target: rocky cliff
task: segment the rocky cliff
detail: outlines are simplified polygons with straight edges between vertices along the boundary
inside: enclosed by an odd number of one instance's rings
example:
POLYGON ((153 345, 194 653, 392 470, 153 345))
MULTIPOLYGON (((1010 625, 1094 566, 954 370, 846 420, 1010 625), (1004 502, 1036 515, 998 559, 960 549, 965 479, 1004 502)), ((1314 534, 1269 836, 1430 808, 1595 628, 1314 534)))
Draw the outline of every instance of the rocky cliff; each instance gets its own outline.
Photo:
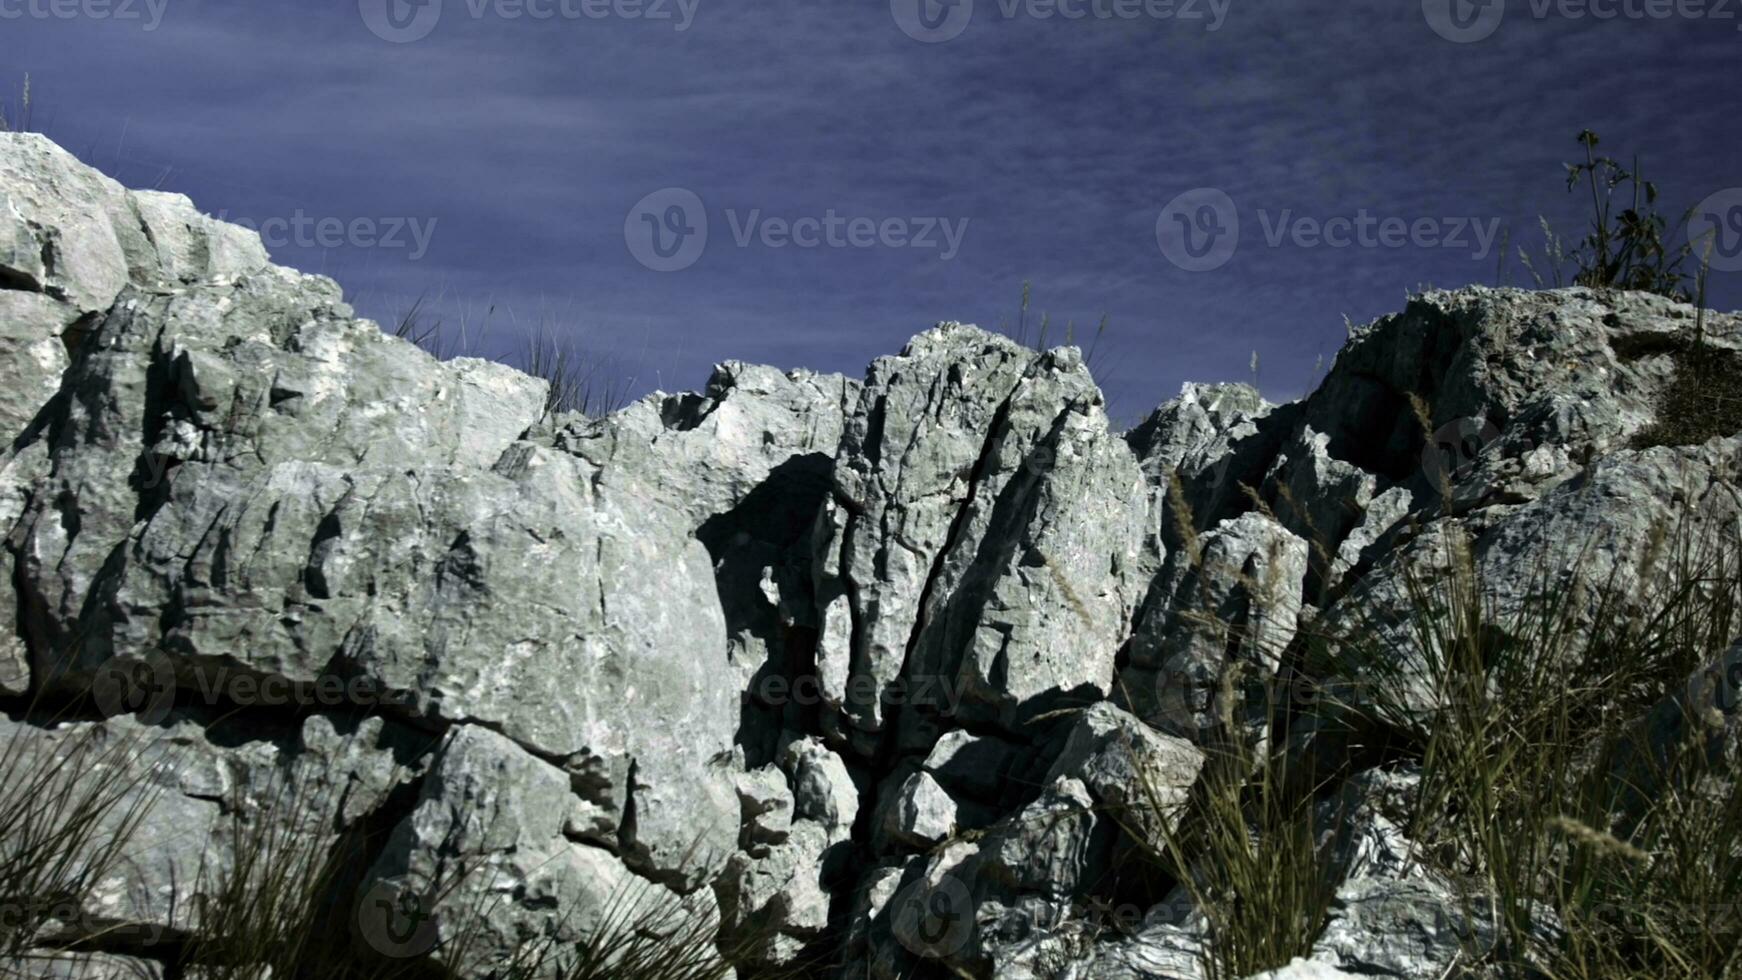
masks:
MULTIPOLYGON (((845 976, 1199 977, 1205 924, 1186 898, 1133 883, 1132 825, 1141 788, 1183 802, 1230 729, 1278 750, 1343 761, 1324 797, 1355 800, 1335 829, 1379 857, 1404 845, 1380 802, 1411 777, 1352 751, 1312 710, 1275 711, 1276 695, 1312 673, 1299 654, 1307 629, 1404 622, 1411 575, 1442 568, 1456 539, 1506 603, 1523 604, 1543 565, 1593 606, 1596 582, 1647 585, 1663 526, 1735 527, 1742 439, 1734 429, 1690 445, 1654 444, 1696 310, 1647 294, 1473 289, 1418 295, 1402 312, 1356 330, 1314 394, 1276 406, 1245 385, 1190 385, 1129 433, 1110 427, 1099 390, 1074 348, 1038 352, 969 325, 939 324, 857 379, 726 363, 697 394, 653 395, 609 417, 545 416, 545 382, 479 359, 440 360, 354 316, 332 281, 274 266, 253 234, 203 216, 185 197, 123 189, 39 136, 0 135, 0 512, 0 684, 14 757, 97 750, 105 763, 79 772, 145 802, 123 850, 56 926, 100 952, 57 975, 155 975, 162 948, 210 928, 204 902, 261 828, 347 859, 330 890, 376 953, 430 959, 459 976, 485 976, 531 937, 584 938, 626 887, 658 890, 716 925, 745 973, 825 958, 845 976), (1089 928, 1090 909, 1135 906, 1124 929, 1089 928), (376 907, 420 914, 372 926, 376 907)), ((1317 945, 1289 976, 1439 976, 1482 929, 1436 875, 1378 859, 1348 864, 1317 945)), ((1742 350, 1742 318, 1707 314, 1699 325, 1713 358, 1742 350)))

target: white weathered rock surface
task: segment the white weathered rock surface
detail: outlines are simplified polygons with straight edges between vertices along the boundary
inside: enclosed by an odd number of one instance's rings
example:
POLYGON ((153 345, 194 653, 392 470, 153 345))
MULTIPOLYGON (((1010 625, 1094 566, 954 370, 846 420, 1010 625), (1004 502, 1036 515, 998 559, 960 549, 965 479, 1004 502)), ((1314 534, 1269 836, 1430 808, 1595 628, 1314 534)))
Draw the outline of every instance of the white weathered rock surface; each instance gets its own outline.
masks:
POLYGON ((817 658, 827 706, 841 712, 842 737, 869 751, 886 725, 887 704, 897 704, 916 733, 909 741, 927 744, 958 715, 1013 729, 1038 712, 1104 698, 1112 686, 1112 652, 1122 642, 1145 570, 1141 558, 1148 493, 1129 447, 1109 431, 1100 395, 1073 349, 1038 354, 975 328, 947 323, 915 339, 901 355, 874 363, 835 460, 835 491, 820 547, 818 596, 824 615, 817 658))
POLYGON ((1352 980, 1357 974, 1348 973, 1316 961, 1298 958, 1286 966, 1252 976, 1246 980, 1352 980))

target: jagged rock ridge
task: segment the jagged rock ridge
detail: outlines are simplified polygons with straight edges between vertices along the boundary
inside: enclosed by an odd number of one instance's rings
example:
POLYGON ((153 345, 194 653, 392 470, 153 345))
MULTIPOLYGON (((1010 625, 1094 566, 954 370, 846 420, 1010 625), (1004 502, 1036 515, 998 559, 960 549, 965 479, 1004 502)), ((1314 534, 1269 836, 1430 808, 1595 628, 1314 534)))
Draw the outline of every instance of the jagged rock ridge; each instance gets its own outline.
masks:
MULTIPOLYGON (((610 417, 545 416, 545 383, 479 359, 442 362, 354 316, 332 281, 272 266, 255 236, 201 215, 185 197, 122 189, 40 137, 0 135, 0 418, 11 435, 0 465, 0 525, 6 532, 0 687, 16 707, 5 737, 47 754, 83 734, 113 745, 154 802, 125 861, 75 922, 173 936, 199 933, 197 892, 235 860, 245 825, 277 822, 327 848, 371 830, 345 890, 358 901, 427 901, 432 954, 459 975, 481 975, 532 936, 584 936, 616 893, 632 885, 670 891, 770 966, 837 949, 857 976, 900 978, 943 967, 1005 978, 1198 976, 1203 922, 1171 901, 1146 908, 1130 935, 1095 936, 1076 926, 1086 905, 1120 900, 1129 850, 1120 822, 1140 781, 1183 800, 1205 763, 1199 737, 1222 718, 1273 737, 1263 701, 1301 624, 1400 604, 1404 570, 1440 561, 1448 535, 1466 533, 1490 581, 1516 580, 1541 541, 1591 541, 1597 577, 1638 575, 1645 542, 1663 521, 1735 522, 1740 438, 1634 449, 1675 369, 1652 345, 1686 327, 1694 310, 1650 295, 1476 290, 1428 293, 1354 335, 1316 393, 1276 407, 1245 385, 1189 386, 1130 433, 1114 432, 1081 355, 1068 348, 1039 353, 968 325, 942 324, 871 366, 864 380, 727 363, 698 395, 653 395, 610 417), (28 703, 89 694, 101 713, 50 728, 28 703), (463 946, 437 945, 483 908, 483 929, 463 946)), ((1458 936, 1419 940, 1447 886, 1388 860, 1398 832, 1376 803, 1400 776, 1376 770, 1349 778, 1356 866, 1315 954, 1276 977, 1435 973, 1457 952, 1458 936)), ((1742 320, 1708 317, 1708 343, 1742 351, 1742 320)), ((109 956, 149 970, 150 946, 117 941, 109 956)))

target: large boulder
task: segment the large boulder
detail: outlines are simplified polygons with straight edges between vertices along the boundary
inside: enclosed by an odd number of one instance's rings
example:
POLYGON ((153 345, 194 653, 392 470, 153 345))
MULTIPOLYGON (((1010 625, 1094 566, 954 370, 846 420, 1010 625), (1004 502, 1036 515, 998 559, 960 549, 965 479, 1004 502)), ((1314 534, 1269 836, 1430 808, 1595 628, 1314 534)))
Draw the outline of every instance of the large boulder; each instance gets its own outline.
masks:
MULTIPOLYGON (((699 897, 740 842, 740 807, 732 776, 748 742, 768 756, 785 710, 746 715, 748 681, 760 671, 789 672, 814 624, 808 540, 856 382, 730 363, 699 396, 654 396, 609 419, 545 418, 546 383, 484 360, 440 361, 354 316, 334 282, 267 265, 256 239, 200 216, 174 195, 130 194, 38 138, 0 139, 8 224, 0 283, 6 323, 15 441, 0 462, 0 515, 9 533, 5 637, 0 642, 0 692, 86 700, 98 712, 141 711, 141 719, 292 709, 337 717, 365 711, 447 740, 416 812, 352 815, 402 825, 372 873, 382 887, 499 858, 497 831, 451 815, 474 793, 489 793, 500 816, 554 861, 545 879, 510 861, 499 870, 530 882, 487 923, 499 955, 515 936, 560 934, 559 920, 581 930, 623 877, 699 897), (528 830, 555 811, 566 815, 546 838, 528 830)), ((858 795, 850 779, 816 798, 826 763, 800 751, 787 779, 832 846, 851 828, 858 795)), ((173 818, 197 858, 216 817, 196 794, 173 818)), ((172 848, 129 917, 155 917, 158 877, 198 887, 172 848)), ((439 912, 450 924, 469 896, 460 891, 439 912)))
POLYGON ((39 134, 0 133, 0 199, 5 205, 0 224, 0 279, 6 289, 43 294, 66 303, 81 315, 107 310, 127 283, 168 285, 244 275, 265 267, 267 256, 256 233, 203 216, 185 196, 153 191, 129 191, 39 134))
POLYGON ((642 500, 669 511, 679 524, 690 527, 708 552, 727 631, 727 656, 734 674, 730 689, 743 697, 738 739, 752 768, 773 762, 781 731, 802 726, 814 706, 803 703, 804 687, 795 692, 791 680, 808 672, 815 657, 817 618, 810 568, 813 529, 830 490, 832 459, 848 412, 857 403, 860 384, 843 377, 730 362, 717 368, 701 394, 650 397, 604 419, 571 419, 556 432, 555 444, 595 464, 599 488, 621 500, 642 500))
POLYGON ((239 870, 278 862, 313 868, 343 841, 361 839, 377 828, 370 821, 420 776, 429 737, 377 717, 343 722, 316 715, 296 727, 235 720, 200 721, 178 714, 154 726, 130 717, 48 726, 0 718, 0 771, 4 771, 8 825, 19 837, 7 847, 59 833, 85 850, 71 866, 40 869, 45 895, 64 887, 54 922, 43 927, 59 942, 96 938, 142 946, 197 934, 204 924, 205 900, 233 883, 239 870))
POLYGON ((575 793, 568 772, 534 757, 502 735, 472 725, 456 729, 442 745, 412 813, 398 825, 374 866, 358 912, 365 936, 381 945, 383 955, 431 953, 460 974, 480 974, 542 940, 574 944, 592 935, 613 908, 650 900, 643 893, 663 886, 638 880, 611 848, 617 831, 615 815, 575 793), (390 916, 376 922, 377 908, 390 916), (568 913, 553 919, 551 908, 568 913))
MULTIPOLYGON (((195 281, 231 279, 264 269, 268 257, 256 234, 202 215, 185 196, 129 190, 84 164, 45 137, 35 134, 0 133, 0 378, 0 525, 10 529, 24 508, 24 489, 45 467, 44 452, 17 445, 59 389, 73 351, 129 284, 155 290, 171 290, 195 281)), ((29 682, 27 656, 17 637, 16 602, 10 580, 0 590, 0 694, 22 694, 29 682)))
MULTIPOLYGON (((1491 453, 1491 466, 1507 459, 1522 479, 1531 450, 1544 446, 1564 447, 1570 458, 1525 482, 1548 482, 1592 457, 1624 448, 1657 419, 1661 394, 1677 381, 1673 347, 1695 326, 1696 308, 1651 294, 1573 289, 1538 292, 1475 287, 1456 291, 1431 291, 1412 298, 1405 311, 1355 330, 1322 384, 1304 403, 1304 422, 1327 437, 1328 454, 1388 481, 1435 492, 1447 476, 1463 509, 1508 495, 1507 481, 1493 470, 1484 476, 1463 471, 1491 453)), ((1704 318, 1705 342, 1724 351, 1742 348, 1737 317, 1709 314, 1704 318)))
POLYGON ((1129 827, 1151 826, 1156 819, 1168 818, 1185 800, 1206 760, 1204 753, 1184 739, 1165 735, 1109 703, 1100 703, 1082 712, 1068 730, 1062 747, 1045 776, 1047 784, 1067 777, 1081 780, 1097 802, 1099 812, 1129 827))
POLYGON ((728 788, 709 775, 710 759, 729 750, 738 720, 733 692, 714 683, 726 663, 724 623, 709 561, 688 514, 607 492, 584 456, 517 439, 542 413, 544 384, 480 360, 443 363, 349 315, 332 284, 273 270, 226 287, 194 287, 170 297, 128 293, 82 345, 49 428, 51 471, 35 485, 17 531, 24 617, 42 676, 74 686, 115 658, 159 648, 168 654, 187 697, 205 697, 199 678, 234 670, 316 687, 332 676, 363 681, 393 708, 433 724, 485 723, 543 756, 568 760, 609 805, 636 812, 635 834, 624 844, 650 873, 672 878, 698 832, 720 853, 735 838, 736 808, 728 788))
POLYGON ((1709 357, 1734 357, 1742 348, 1742 321, 1652 295, 1578 288, 1543 292, 1473 288, 1415 296, 1403 312, 1355 329, 1321 386, 1299 405, 1254 495, 1311 548, 1302 614, 1320 635, 1358 639, 1383 662, 1353 667, 1357 691, 1383 684, 1417 713, 1432 709, 1425 667, 1431 655, 1409 625, 1416 592, 1467 579, 1489 591, 1496 620, 1516 619, 1545 591, 1571 590, 1566 607, 1575 630, 1592 625, 1602 615, 1636 616, 1663 591, 1661 561, 1683 544, 1708 550, 1742 511, 1731 485, 1742 467, 1739 433, 1716 433, 1701 444, 1676 444, 1673 417, 1696 325, 1709 357), (1606 593, 1620 601, 1603 610, 1606 593))
POLYGON ((892 709, 901 711, 909 746, 920 750, 961 719, 1013 729, 1046 710, 1103 699, 1113 686, 1113 657, 1128 631, 1130 614, 1152 567, 1143 560, 1150 493, 1129 447, 1109 431, 1100 395, 1074 348, 1039 354, 976 328, 947 323, 913 340, 901 356, 874 362, 835 461, 835 489, 819 544, 817 599, 824 609, 817 663, 826 707, 838 713, 839 735, 868 753, 879 745, 892 709))
MULTIPOLYGON (((1423 594, 1443 602, 1450 582, 1476 583, 1484 591, 1492 621, 1525 630, 1542 617, 1544 595, 1565 595, 1555 615, 1564 621, 1564 638, 1556 648, 1565 655, 1579 650, 1579 638, 1602 624, 1636 620, 1676 586, 1665 571, 1679 553, 1697 562, 1715 559, 1714 545, 1733 532, 1742 513, 1742 500, 1732 488, 1742 469, 1742 438, 1728 438, 1698 446, 1622 449, 1596 460, 1527 502, 1486 507, 1462 517, 1440 517, 1411 528, 1352 588, 1321 615, 1318 627, 1329 635, 1359 638, 1349 646, 1355 655, 1339 662, 1362 699, 1383 698, 1391 709, 1425 719, 1439 703, 1431 665, 1442 660, 1442 652, 1426 646, 1430 638, 1411 624, 1423 594)), ((1544 662, 1544 670, 1566 666, 1544 662)))

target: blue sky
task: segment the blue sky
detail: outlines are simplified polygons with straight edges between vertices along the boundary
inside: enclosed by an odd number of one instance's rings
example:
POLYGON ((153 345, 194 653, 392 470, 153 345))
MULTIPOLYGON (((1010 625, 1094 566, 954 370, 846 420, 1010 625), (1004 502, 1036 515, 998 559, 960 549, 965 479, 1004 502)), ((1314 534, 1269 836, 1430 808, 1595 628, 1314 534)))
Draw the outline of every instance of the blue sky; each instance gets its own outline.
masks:
MULTIPOLYGON (((224 0, 0 0, 0 86, 12 93, 31 74, 39 129, 128 184, 187 192, 209 213, 273 224, 277 261, 339 279, 363 315, 388 319, 419 297, 503 355, 544 318, 609 358, 640 390, 697 388, 713 362, 729 358, 851 372, 941 318, 996 326, 1014 316, 1024 279, 1057 326, 1110 319, 1098 377, 1127 423, 1193 380, 1247 379, 1253 350, 1267 396, 1298 397, 1355 322, 1396 310, 1413 287, 1498 281, 1500 244, 1481 233, 1511 225, 1513 246, 1537 247, 1539 213, 1574 238, 1585 215, 1560 178, 1581 128, 1596 129, 1615 153, 1641 152, 1672 213, 1742 184, 1742 0, 1488 0, 1138 0, 573 0, 224 0), (1197 259, 1180 249, 1179 222, 1212 218, 1232 206, 1239 246, 1197 259)), ((1713 273, 1712 304, 1742 308, 1742 271, 1713 273)))

